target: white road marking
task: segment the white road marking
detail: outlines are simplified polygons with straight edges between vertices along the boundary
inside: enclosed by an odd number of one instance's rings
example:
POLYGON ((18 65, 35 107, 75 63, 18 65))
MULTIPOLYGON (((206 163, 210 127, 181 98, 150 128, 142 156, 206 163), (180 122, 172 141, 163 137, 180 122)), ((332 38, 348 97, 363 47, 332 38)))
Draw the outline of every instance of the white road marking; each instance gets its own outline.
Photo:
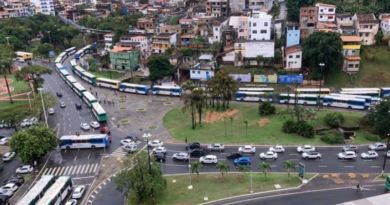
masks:
POLYGON ((288 155, 292 156, 296 156, 300 154, 295 153, 291 153, 288 155))
POLYGON ((350 165, 348 165, 343 167, 347 168, 354 168, 354 166, 350 165))
POLYGON ((71 166, 67 166, 65 170, 64 171, 63 175, 67 175, 68 171, 70 167, 71 166))
POLYGON ((78 167, 76 173, 77 174, 79 174, 82 167, 83 166, 78 165, 78 167))
POLYGON ((61 167, 59 170, 58 174, 56 175, 63 175, 63 171, 67 168, 65 167, 61 167))
POLYGON ((380 168, 380 166, 369 166, 372 168, 380 168))
POLYGON ((328 165, 320 165, 317 167, 328 167, 328 165))
POLYGON ((56 170, 57 172, 58 167, 53 167, 55 168, 51 171, 53 172, 50 172, 51 175, 55 175, 56 170))
POLYGON ((95 166, 93 173, 96 173, 98 168, 98 163, 96 163, 95 166))
POLYGON ((82 165, 80 171, 79 175, 80 174, 83 174, 84 170, 86 166, 87 165, 82 165))

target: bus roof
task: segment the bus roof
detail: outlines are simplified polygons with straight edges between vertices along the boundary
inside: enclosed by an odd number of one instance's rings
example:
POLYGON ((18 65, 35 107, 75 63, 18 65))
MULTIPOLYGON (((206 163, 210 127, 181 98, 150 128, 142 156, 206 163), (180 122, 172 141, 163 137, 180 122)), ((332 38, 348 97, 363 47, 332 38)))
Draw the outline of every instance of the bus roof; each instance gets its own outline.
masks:
POLYGON ((76 66, 77 64, 75 59, 72 59, 70 62, 72 66, 76 66))
POLYGON ((69 75, 67 76, 66 77, 66 78, 69 82, 74 83, 78 82, 77 81, 73 76, 69 75))
POLYGON ((96 76, 86 71, 82 73, 84 74, 83 75, 89 78, 96 78, 96 76))
POLYGON ((97 114, 101 115, 99 114, 105 114, 106 113, 104 109, 103 108, 99 103, 95 102, 96 103, 92 103, 92 107, 97 113, 97 114))
POLYGON ((75 68, 74 69, 79 71, 80 72, 85 72, 85 68, 84 70, 81 66, 77 65, 73 67, 75 68))
POLYGON ((107 134, 91 134, 87 135, 65 135, 60 137, 60 140, 70 140, 77 139, 82 140, 94 138, 94 139, 98 139, 107 137, 107 134))
POLYGON ((339 92, 342 94, 378 94, 379 91, 371 90, 359 90, 343 91, 343 90, 339 92))
POLYGON ((85 91, 86 90, 80 83, 76 82, 72 85, 78 90, 81 91, 85 91))
POLYGON ((96 99, 94 95, 88 91, 84 91, 86 92, 83 92, 83 96, 89 100, 90 101, 96 101, 96 99))
POLYGON ((270 87, 241 87, 237 89, 240 91, 274 91, 274 88, 270 87))
POLYGON ((154 86, 152 87, 154 88, 156 88, 169 89, 173 88, 180 89, 182 88, 179 86, 166 86, 156 85, 154 86))
POLYGON ((345 91, 378 91, 381 89, 379 88, 343 88, 340 90, 345 91))
POLYGON ((50 188, 46 191, 44 195, 36 204, 39 205, 48 205, 51 200, 56 197, 62 188, 71 178, 68 176, 60 176, 50 188))
POLYGON ((365 99, 353 97, 354 96, 339 96, 327 95, 323 97, 325 98, 329 98, 339 100, 353 100, 358 101, 365 102, 365 99))
POLYGON ((141 87, 145 88, 146 87, 150 87, 147 85, 138 84, 126 83, 120 83, 120 85, 122 85, 132 87, 141 87))
POLYGON ((69 72, 67 70, 63 69, 59 71, 63 74, 61 75, 68 76, 69 74, 69 72))
POLYGON ((56 63, 56 67, 59 69, 62 69, 63 67, 64 66, 60 63, 56 63))
POLYGON ((349 97, 362 98, 369 99, 373 98, 371 96, 363 95, 354 95, 350 94, 336 93, 330 93, 330 95, 334 96, 349 97))
POLYGON ((17 205, 29 205, 31 201, 35 199, 45 188, 50 182, 50 181, 54 180, 54 176, 52 175, 43 175, 34 185, 29 191, 26 195, 24 195, 22 199, 17 202, 17 205))
POLYGON ((237 91, 236 94, 265 94, 265 92, 259 92, 261 91, 257 92, 251 91, 253 92, 249 91, 237 91))
MULTIPOLYGON (((308 91, 320 91, 320 89, 318 88, 297 88, 296 90, 297 92, 308 91)), ((321 91, 330 91, 330 89, 328 88, 321 88, 321 91)))
POLYGON ((67 49, 66 48, 65 52, 68 52, 76 49, 76 47, 71 47, 67 49))
MULTIPOLYGON (((308 94, 304 93, 306 94, 298 94, 298 97, 318 97, 318 94, 308 94)), ((280 96, 288 96, 288 93, 281 93, 280 96)), ((290 93, 289 96, 291 97, 295 97, 295 93, 290 93)), ((323 94, 320 96, 324 96, 323 94)))
POLYGON ((21 51, 16 51, 15 54, 18 55, 33 55, 33 53, 21 51))
POLYGON ((120 83, 120 81, 119 80, 115 80, 104 78, 97 78, 97 81, 107 82, 114 83, 120 83))

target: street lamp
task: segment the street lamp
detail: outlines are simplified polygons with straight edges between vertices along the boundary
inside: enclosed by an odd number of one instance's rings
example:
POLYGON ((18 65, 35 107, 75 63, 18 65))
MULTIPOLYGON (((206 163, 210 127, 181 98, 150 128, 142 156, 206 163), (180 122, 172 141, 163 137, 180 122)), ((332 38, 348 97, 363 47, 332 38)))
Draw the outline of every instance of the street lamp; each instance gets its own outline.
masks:
POLYGON ((320 108, 321 102, 320 104, 321 99, 320 96, 321 98, 321 93, 322 81, 324 77, 323 74, 323 68, 325 65, 326 64, 322 62, 320 63, 319 64, 321 73, 321 77, 319 85, 318 101, 318 111, 320 108))
POLYGON ((43 88, 38 88, 39 93, 40 93, 42 105, 43 110, 44 114, 45 121, 47 128, 48 126, 48 122, 47 118, 46 111, 45 107, 42 92, 43 94, 43 88))
POLYGON ((27 94, 29 103, 30 111, 32 109, 31 100, 30 101, 30 96, 32 92, 32 91, 28 93, 27 94))
POLYGON ((389 151, 389 147, 390 133, 388 133, 387 136, 387 143, 386 152, 384 158, 382 169, 382 175, 384 174, 386 165, 387 157, 387 152, 389 151))
POLYGON ((9 37, 7 37, 9 36, 5 37, 7 41, 7 45, 9 45, 9 37))
POLYGON ((150 157, 149 144, 149 140, 148 140, 151 136, 151 134, 149 133, 144 133, 143 136, 143 138, 146 138, 147 142, 147 146, 148 158, 148 162, 149 172, 151 175, 151 161, 150 157))
POLYGON ((191 168, 191 162, 190 149, 188 149, 188 168, 189 180, 189 184, 188 189, 191 190, 193 189, 192 183, 191 168))

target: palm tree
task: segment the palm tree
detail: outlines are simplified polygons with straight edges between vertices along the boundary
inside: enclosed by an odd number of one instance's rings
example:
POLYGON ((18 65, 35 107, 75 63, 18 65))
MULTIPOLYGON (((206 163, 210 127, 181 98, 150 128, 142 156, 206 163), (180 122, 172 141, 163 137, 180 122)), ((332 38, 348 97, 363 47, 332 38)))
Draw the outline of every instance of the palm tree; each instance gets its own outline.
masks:
POLYGON ((203 165, 198 161, 194 161, 196 162, 191 163, 191 171, 192 173, 196 173, 198 177, 199 175, 199 173, 202 168, 203 165))
POLYGON ((245 165, 238 165, 236 168, 236 170, 242 173, 240 176, 241 176, 240 179, 243 180, 246 172, 249 170, 249 167, 245 165))
POLYGON ((9 97, 10 103, 13 103, 13 101, 7 78, 7 74, 11 72, 12 60, 12 50, 9 46, 5 46, 0 53, 0 74, 4 74, 3 75, 6 85, 7 90, 9 97))
POLYGON ((196 108, 195 103, 192 97, 192 92, 185 92, 182 96, 182 98, 184 102, 183 110, 184 112, 189 111, 191 114, 192 129, 195 129, 196 125, 196 108))
POLYGON ((195 104, 196 109, 197 109, 199 121, 198 119, 198 122, 201 127, 202 125, 201 123, 202 119, 203 108, 207 107, 207 96, 204 90, 203 89, 195 88, 192 92, 192 97, 195 104))
POLYGON ((290 171, 294 169, 295 169, 295 163, 293 161, 287 160, 284 162, 284 167, 287 169, 288 173, 288 177, 290 177, 290 171))
POLYGON ((222 177, 223 180, 224 178, 224 173, 226 173, 230 170, 230 166, 225 162, 219 162, 216 166, 216 170, 217 168, 220 172, 222 177))
POLYGON ((263 163, 260 163, 259 167, 263 173, 265 178, 267 177, 267 173, 270 168, 270 164, 266 162, 261 162, 263 163))

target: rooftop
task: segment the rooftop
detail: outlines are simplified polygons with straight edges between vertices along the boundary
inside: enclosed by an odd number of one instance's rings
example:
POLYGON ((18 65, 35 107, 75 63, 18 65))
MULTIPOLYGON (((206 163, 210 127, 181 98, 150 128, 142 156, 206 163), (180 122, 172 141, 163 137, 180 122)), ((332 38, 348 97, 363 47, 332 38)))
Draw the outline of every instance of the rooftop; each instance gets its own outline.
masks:
POLYGON ((360 42, 361 40, 362 39, 358 36, 342 36, 340 37, 343 42, 360 42))
POLYGON ((132 47, 126 47, 118 46, 114 46, 111 50, 111 52, 127 52, 132 50, 134 48, 132 47))
POLYGON ((372 14, 356 14, 357 16, 357 20, 358 18, 359 23, 376 23, 378 22, 374 14, 370 13, 372 14))
POLYGON ((344 18, 353 17, 354 15, 350 13, 343 13, 335 15, 338 17, 336 18, 344 18))
POLYGON ((294 45, 296 46, 291 46, 286 48, 285 51, 286 54, 288 54, 297 52, 302 51, 301 46, 299 45, 294 45))
POLYGON ((315 4, 316 7, 322 6, 323 7, 331 7, 336 8, 336 6, 331 4, 319 3, 315 4))

